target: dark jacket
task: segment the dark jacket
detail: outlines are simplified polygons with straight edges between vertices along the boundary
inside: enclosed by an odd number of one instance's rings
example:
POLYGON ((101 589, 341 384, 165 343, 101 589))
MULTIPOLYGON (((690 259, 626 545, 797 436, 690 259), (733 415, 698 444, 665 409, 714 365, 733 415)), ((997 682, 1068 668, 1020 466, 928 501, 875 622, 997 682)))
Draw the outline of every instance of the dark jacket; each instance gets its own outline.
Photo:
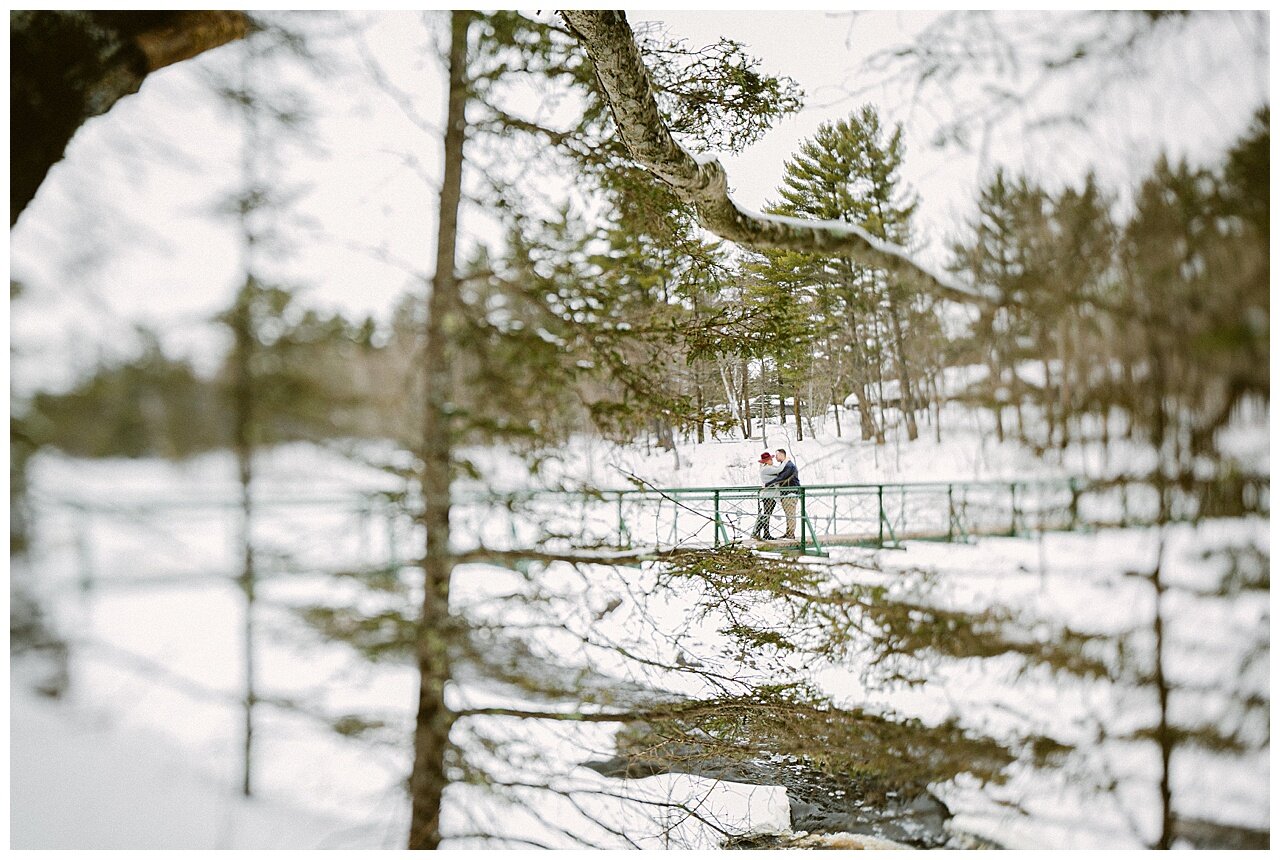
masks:
POLYGON ((787 460, 784 465, 782 470, 777 477, 765 484, 765 486, 773 486, 777 485, 786 487, 801 486, 798 474, 798 469, 792 460, 787 460))

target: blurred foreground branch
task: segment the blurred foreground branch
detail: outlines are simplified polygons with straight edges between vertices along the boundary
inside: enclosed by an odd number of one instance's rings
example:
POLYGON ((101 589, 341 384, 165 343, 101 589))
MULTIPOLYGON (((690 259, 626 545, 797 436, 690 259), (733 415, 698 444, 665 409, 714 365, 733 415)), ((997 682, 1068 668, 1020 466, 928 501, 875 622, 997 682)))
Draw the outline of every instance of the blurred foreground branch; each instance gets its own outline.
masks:
POLYGON ((11 11, 11 127, 19 131, 11 137, 11 227, 35 195, 51 167, 62 158, 68 142, 84 122, 109 110, 120 98, 138 91, 147 74, 245 36, 250 30, 249 17, 241 11, 11 11))

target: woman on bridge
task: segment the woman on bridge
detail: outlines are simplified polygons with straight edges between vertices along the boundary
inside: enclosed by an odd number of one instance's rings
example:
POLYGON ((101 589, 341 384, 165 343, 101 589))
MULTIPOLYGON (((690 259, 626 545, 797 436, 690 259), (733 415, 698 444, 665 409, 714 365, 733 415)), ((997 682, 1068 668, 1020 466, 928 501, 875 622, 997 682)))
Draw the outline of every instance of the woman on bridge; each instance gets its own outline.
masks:
POLYGON ((752 534, 754 538, 767 541, 773 539, 770 532, 770 521, 780 493, 777 486, 767 486, 782 472, 782 466, 774 463, 772 454, 767 451, 762 453, 759 460, 761 489, 760 494, 760 511, 752 534))

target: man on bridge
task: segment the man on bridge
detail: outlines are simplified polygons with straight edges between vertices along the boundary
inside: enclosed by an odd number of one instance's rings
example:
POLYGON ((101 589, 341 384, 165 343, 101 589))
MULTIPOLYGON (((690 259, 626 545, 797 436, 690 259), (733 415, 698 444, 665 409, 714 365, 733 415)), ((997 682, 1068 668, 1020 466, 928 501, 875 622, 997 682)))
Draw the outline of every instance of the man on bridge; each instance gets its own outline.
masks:
MULTIPOLYGON (((781 464, 782 468, 778 475, 764 486, 797 487, 801 486, 798 474, 798 468, 793 461, 789 459, 786 450, 780 448, 775 451, 776 456, 775 463, 781 464)), ((786 516, 786 531, 784 535, 784 539, 795 539, 796 514, 798 490, 790 490, 782 489, 781 494, 781 502, 786 516)))

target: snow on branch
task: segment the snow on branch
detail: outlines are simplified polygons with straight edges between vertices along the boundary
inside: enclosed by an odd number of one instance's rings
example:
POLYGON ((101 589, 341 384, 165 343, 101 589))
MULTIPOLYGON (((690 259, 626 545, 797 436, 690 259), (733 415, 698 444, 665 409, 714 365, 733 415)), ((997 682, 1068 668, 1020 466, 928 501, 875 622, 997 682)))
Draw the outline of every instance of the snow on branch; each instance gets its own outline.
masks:
POLYGON ((698 160, 676 141, 659 110, 648 73, 624 11, 563 10, 562 14, 592 61, 602 91, 611 108, 620 137, 637 162, 666 182, 680 199, 694 207, 702 226, 724 238, 753 248, 773 248, 825 254, 847 254, 864 264, 893 271, 910 271, 922 276, 932 290, 945 298, 966 303, 991 304, 996 299, 945 274, 932 270, 899 245, 880 239, 859 226, 839 221, 818 221, 760 214, 739 206, 729 195, 727 174, 717 159, 698 160))

